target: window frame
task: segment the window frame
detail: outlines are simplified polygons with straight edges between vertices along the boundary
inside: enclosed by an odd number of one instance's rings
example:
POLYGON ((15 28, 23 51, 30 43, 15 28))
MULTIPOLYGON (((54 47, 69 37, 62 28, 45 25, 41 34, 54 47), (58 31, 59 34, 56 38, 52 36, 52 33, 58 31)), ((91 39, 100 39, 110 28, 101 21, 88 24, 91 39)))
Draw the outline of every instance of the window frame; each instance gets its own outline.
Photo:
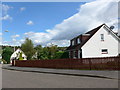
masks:
POLYGON ((104 34, 100 34, 101 41, 104 41, 104 34))
POLYGON ((71 46, 75 45, 75 41, 73 39, 71 44, 73 45, 71 46))
POLYGON ((77 38, 77 44, 81 43, 80 40, 80 38, 77 38))
POLYGON ((101 53, 104 54, 108 54, 108 49, 101 49, 101 53))

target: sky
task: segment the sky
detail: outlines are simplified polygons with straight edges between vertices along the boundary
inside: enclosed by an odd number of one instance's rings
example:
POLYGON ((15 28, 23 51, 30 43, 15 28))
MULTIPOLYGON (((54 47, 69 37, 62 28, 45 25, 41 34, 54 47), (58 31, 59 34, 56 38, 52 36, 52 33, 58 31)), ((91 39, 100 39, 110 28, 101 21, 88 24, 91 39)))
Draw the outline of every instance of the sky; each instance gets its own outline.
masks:
POLYGON ((104 23, 105 23, 109 26, 114 25, 115 27, 114 31, 117 31, 118 27, 118 14, 117 9, 118 7, 117 0, 110 0, 108 3, 108 0, 93 0, 95 1, 87 2, 3 2, 2 5, 2 16, 0 20, 2 20, 2 33, 0 33, 2 37, 2 44, 5 45, 21 45, 24 41, 26 37, 27 37, 33 41, 34 45, 38 45, 40 44, 44 46, 48 45, 53 44, 60 46, 69 46, 69 41, 76 36, 86 32, 104 23), (9 32, 4 32, 7 31, 9 32))

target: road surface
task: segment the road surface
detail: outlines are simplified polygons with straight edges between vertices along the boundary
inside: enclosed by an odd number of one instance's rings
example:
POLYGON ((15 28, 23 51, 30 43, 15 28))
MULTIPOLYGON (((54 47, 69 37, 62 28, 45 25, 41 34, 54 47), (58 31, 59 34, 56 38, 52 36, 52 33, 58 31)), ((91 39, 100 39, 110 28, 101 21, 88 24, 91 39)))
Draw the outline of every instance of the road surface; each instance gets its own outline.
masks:
POLYGON ((118 88, 118 80, 113 79, 97 78, 89 77, 77 76, 63 75, 43 73, 27 72, 18 71, 8 70, 3 69, 2 72, 2 88, 118 88))

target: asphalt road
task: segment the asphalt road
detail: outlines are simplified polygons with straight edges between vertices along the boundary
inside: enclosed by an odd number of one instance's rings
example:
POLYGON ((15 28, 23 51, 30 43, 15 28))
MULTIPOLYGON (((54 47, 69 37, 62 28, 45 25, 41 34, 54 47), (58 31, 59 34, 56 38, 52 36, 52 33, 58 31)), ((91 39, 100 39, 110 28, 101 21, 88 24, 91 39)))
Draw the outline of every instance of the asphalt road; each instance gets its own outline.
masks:
POLYGON ((2 65, 0 63, 0 90, 2 87, 2 65))
POLYGON ((63 75, 42 73, 27 72, 15 71, 11 70, 7 70, 3 69, 2 72, 2 88, 118 88, 118 80, 112 79, 99 78, 87 77, 77 76, 63 75))

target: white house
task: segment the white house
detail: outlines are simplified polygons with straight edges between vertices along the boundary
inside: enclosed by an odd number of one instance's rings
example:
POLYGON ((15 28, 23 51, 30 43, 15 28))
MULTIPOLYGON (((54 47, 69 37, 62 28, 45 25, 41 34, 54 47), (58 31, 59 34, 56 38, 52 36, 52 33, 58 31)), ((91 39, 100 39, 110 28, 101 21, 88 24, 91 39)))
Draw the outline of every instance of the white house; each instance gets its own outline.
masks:
POLYGON ((3 62, 4 61, 0 60, 0 64, 3 64, 3 62))
POLYGON ((2 57, 1 53, 0 56, 0 64, 3 64, 2 57))
POLYGON ((10 58, 11 62, 13 60, 18 60, 20 53, 22 53, 23 60, 27 60, 27 57, 24 53, 19 47, 11 56, 10 58))
POLYGON ((0 59, 2 59, 2 55, 0 53, 0 59))
POLYGON ((118 35, 112 31, 110 27, 109 27, 105 24, 103 24, 94 29, 84 34, 82 34, 76 37, 71 40, 71 44, 67 49, 68 52, 69 50, 69 58, 84 58, 99 57, 107 57, 116 56, 120 55, 120 51, 119 49, 120 43, 120 39, 118 35))

